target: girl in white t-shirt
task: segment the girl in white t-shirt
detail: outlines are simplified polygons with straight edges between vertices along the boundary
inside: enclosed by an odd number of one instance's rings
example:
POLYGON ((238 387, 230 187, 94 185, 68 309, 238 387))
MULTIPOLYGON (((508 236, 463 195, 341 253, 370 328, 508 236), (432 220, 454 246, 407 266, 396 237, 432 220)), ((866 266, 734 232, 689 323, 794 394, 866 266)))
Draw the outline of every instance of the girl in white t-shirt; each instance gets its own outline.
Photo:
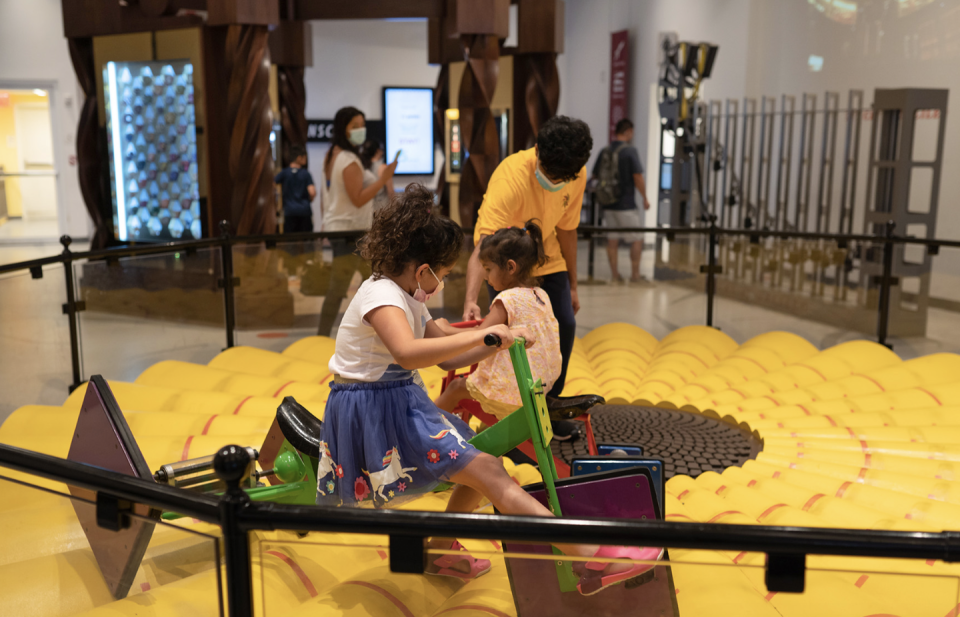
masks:
MULTIPOLYGON (((479 451, 467 441, 474 434, 460 419, 437 408, 424 389, 415 383, 416 369, 436 365, 449 369, 470 365, 509 347, 517 335, 534 345, 530 331, 499 325, 447 335, 432 320, 423 302, 443 288, 443 280, 459 258, 464 234, 457 224, 432 213, 433 193, 415 184, 375 216, 371 230, 360 243, 363 257, 370 261, 374 275, 363 283, 351 302, 338 331, 336 351, 328 366, 335 375, 322 426, 317 505, 356 505, 369 498, 378 508, 410 495, 428 492, 444 481, 457 484, 448 504, 447 512, 472 512, 483 495, 505 514, 548 516, 552 513, 511 479, 498 458, 479 451), (501 349, 484 347, 484 336, 493 332, 502 339, 501 349)), ((592 594, 612 583, 639 575, 650 567, 588 562, 580 591, 592 594)), ((469 579, 489 571, 490 562, 462 553, 444 556, 430 563, 426 572, 469 579)), ((640 548, 557 545, 567 555, 648 558, 640 548)), ((434 538, 429 544, 436 549, 463 549, 455 540, 434 538)))

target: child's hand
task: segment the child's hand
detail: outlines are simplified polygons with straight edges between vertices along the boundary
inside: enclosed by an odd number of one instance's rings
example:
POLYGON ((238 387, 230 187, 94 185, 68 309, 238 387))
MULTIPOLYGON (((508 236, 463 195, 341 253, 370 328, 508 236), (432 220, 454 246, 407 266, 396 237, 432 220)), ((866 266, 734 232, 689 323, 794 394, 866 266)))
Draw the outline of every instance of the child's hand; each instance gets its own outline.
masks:
POLYGON ((485 337, 488 334, 493 334, 499 337, 500 341, 499 349, 504 350, 509 348, 514 343, 514 336, 509 327, 504 324, 498 324, 489 327, 482 331, 485 337))
POLYGON ((528 349, 532 347, 536 342, 536 338, 534 334, 526 328, 521 327, 510 330, 512 334, 514 338, 519 337, 523 337, 525 341, 525 348, 528 349))

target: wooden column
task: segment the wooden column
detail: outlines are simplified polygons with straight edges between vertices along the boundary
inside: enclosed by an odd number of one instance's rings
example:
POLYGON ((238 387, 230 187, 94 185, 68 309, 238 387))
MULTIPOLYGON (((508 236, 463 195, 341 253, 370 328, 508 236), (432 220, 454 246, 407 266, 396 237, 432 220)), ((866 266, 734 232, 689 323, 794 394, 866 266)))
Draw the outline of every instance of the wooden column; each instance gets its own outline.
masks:
POLYGON ((80 112, 76 140, 76 153, 80 188, 88 213, 95 229, 91 240, 91 250, 105 248, 111 236, 108 194, 103 188, 104 167, 107 163, 101 152, 100 131, 98 120, 96 82, 96 70, 93 57, 93 37, 69 38, 68 45, 72 62, 81 88, 85 97, 80 112))
POLYGON ((449 30, 458 34, 463 47, 466 63, 458 95, 461 134, 466 157, 461 174, 460 191, 460 210, 461 224, 465 227, 473 226, 491 174, 498 163, 499 151, 498 139, 490 108, 499 73, 500 39, 507 37, 509 25, 509 0, 455 0, 447 17, 453 25, 449 30))
MULTIPOLYGON (((309 22, 296 21, 293 14, 286 14, 277 28, 270 32, 269 43, 271 60, 277 67, 278 90, 281 128, 281 159, 283 167, 292 162, 291 149, 295 147, 306 147, 308 126, 305 113, 306 93, 304 78, 305 67, 312 66, 312 32, 309 22)), ((292 13, 293 7, 280 7, 292 13)))
POLYGON ((269 138, 273 120, 269 95, 270 57, 268 46, 268 25, 279 23, 279 10, 276 2, 253 3, 242 0, 209 0, 205 45, 210 164, 209 228, 216 230, 218 220, 229 219, 237 235, 274 234, 277 228, 272 158, 269 138))
MULTIPOLYGON (((434 128, 438 144, 445 150, 446 111, 448 107, 450 88, 450 62, 463 61, 463 52, 458 38, 447 29, 452 25, 448 20, 441 18, 430 18, 428 22, 428 64, 440 66, 434 93, 434 128)), ((439 175, 437 190, 441 212, 450 217, 450 185, 446 176, 446 164, 439 175)))
POLYGON ((540 128, 545 121, 556 115, 560 93, 559 75, 556 64, 557 54, 564 51, 564 3, 560 0, 518 0, 518 46, 514 56, 514 150, 521 150, 534 146, 540 128))

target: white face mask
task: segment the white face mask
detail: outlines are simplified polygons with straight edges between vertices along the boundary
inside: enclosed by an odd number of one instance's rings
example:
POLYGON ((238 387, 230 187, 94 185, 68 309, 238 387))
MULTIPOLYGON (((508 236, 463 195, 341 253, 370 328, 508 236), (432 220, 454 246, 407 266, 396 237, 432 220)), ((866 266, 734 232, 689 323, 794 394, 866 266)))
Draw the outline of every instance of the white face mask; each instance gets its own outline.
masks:
POLYGON ((361 127, 350 130, 348 134, 348 139, 350 143, 356 146, 362 145, 366 139, 366 127, 361 127))
POLYGON ((420 286, 419 281, 417 284, 418 288, 413 296, 416 301, 421 302, 425 302, 444 289, 444 281, 439 279, 429 266, 427 267, 430 272, 438 282, 438 285, 435 290, 429 293, 425 292, 420 286))

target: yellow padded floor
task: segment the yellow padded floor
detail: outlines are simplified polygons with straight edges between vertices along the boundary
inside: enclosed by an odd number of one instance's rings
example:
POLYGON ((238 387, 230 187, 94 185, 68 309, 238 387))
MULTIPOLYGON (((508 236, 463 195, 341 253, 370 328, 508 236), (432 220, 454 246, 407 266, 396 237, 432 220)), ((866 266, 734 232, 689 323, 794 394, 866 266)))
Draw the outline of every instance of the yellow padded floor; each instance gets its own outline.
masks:
MULTIPOLYGON (((697 326, 678 329, 661 340, 630 324, 607 324, 576 341, 564 394, 599 393, 615 404, 654 405, 709 415, 751 431, 765 443, 757 460, 717 473, 674 477, 666 484, 668 521, 934 531, 960 527, 960 363, 960 356, 942 353, 904 362, 887 348, 863 340, 820 351, 797 335, 773 331, 739 344, 718 330, 697 326)), ((71 507, 65 499, 4 481, 0 523, 6 531, 0 537, 0 599, 18 615, 214 615, 216 572, 201 540, 187 537, 176 526, 216 535, 216 527, 187 520, 157 530, 128 598, 111 602, 71 507)), ((222 352, 207 365, 162 361, 143 372, 134 383, 109 382, 150 466, 212 453, 227 442, 259 446, 282 396, 293 395, 321 418, 332 378, 326 365, 335 348, 331 339, 313 336, 294 343, 281 354, 241 346, 222 352)), ((258 533, 254 546, 257 607, 268 615, 420 615, 471 616, 516 614, 502 558, 494 556, 492 573, 469 583, 389 573, 383 537, 313 534, 302 540, 287 532, 258 533)), ((769 594, 763 583, 763 555, 732 552, 671 550, 680 615, 873 615, 955 617, 958 610, 958 566, 936 562, 809 556, 805 594, 769 594)), ((80 387, 61 407, 29 406, 16 410, 0 428, 0 442, 64 457, 85 389, 80 387)), ((447 495, 428 495, 403 507, 442 511, 447 495)), ((536 470, 506 462, 509 471, 521 484, 539 480, 536 470)), ((432 394, 439 394, 443 370, 420 371, 432 394)), ((470 551, 497 551, 490 543, 464 541, 470 551)), ((33 480, 42 486, 63 491, 62 484, 33 480)))

